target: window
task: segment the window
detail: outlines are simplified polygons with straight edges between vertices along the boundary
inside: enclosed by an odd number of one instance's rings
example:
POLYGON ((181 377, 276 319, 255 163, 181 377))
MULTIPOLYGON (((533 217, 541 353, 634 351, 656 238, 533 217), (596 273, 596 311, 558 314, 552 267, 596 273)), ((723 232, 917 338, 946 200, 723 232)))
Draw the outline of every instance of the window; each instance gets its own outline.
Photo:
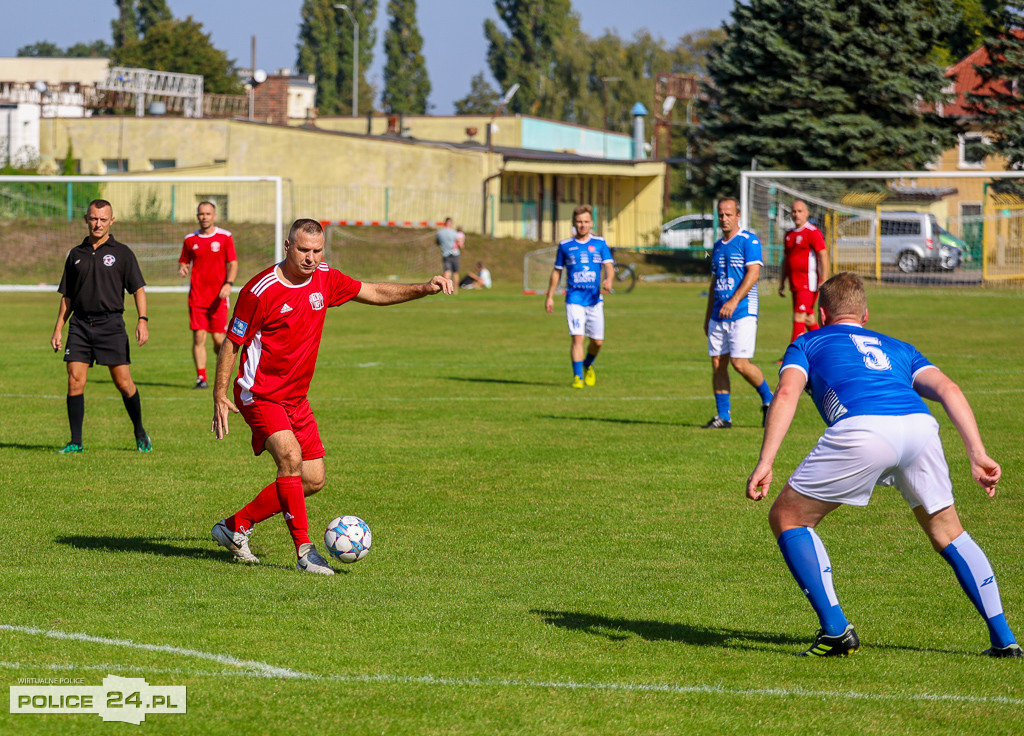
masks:
POLYGON ((960 217, 980 217, 983 212, 982 203, 977 203, 961 202, 959 206, 960 210, 960 217))
POLYGON ((985 148, 990 142, 988 138, 980 133, 967 133, 960 136, 959 143, 959 168, 964 169, 983 169, 986 156, 985 148))
POLYGON ((921 235, 921 224, 920 220, 904 220, 884 219, 881 220, 881 236, 896 236, 921 235))
POLYGON ((150 165, 153 170, 176 168, 176 159, 150 159, 150 165))
POLYGON ((103 163, 104 173, 109 174, 123 173, 128 171, 128 159, 103 159, 103 163))

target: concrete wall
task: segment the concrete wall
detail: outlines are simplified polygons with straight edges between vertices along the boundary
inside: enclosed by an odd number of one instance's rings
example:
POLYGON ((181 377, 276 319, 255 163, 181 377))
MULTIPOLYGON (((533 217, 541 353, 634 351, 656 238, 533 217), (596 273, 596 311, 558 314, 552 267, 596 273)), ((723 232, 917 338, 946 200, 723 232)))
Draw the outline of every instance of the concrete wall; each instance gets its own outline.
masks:
POLYGON ((0 57, 0 81, 9 82, 25 82, 32 83, 39 81, 52 85, 72 83, 94 85, 106 78, 109 59, 103 58, 51 58, 29 57, 0 57))

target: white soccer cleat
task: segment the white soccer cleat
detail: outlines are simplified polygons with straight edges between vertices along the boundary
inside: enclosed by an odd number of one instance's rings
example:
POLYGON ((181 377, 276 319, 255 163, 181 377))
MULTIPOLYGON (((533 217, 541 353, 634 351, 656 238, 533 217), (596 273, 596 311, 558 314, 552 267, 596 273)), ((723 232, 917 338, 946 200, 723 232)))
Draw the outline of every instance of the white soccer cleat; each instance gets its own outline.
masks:
POLYGON ((212 539, 233 553, 236 561, 252 564, 259 563, 259 559, 249 550, 248 536, 252 532, 232 532, 227 526, 223 519, 213 526, 211 533, 212 539))
POLYGON ((300 555, 296 567, 297 570, 324 575, 334 575, 335 571, 330 566, 326 559, 322 557, 316 549, 314 544, 305 544, 300 546, 300 555))

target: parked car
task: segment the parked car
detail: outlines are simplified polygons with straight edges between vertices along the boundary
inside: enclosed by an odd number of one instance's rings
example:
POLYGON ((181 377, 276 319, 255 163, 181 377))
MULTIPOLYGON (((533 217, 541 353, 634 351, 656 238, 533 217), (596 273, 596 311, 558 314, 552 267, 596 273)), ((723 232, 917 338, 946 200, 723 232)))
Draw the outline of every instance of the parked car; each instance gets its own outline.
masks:
MULTIPOLYGON (((880 226, 880 258, 882 265, 896 266, 905 273, 931 268, 953 270, 961 265, 962 247, 953 243, 952 236, 942 236, 943 231, 934 214, 910 211, 887 211, 882 213, 877 221, 880 226)), ((852 218, 840 224, 836 244, 835 259, 840 266, 844 263, 869 263, 875 261, 876 227, 876 218, 869 216, 852 218)))
POLYGON ((686 249, 690 250, 701 249, 708 252, 712 250, 716 235, 716 218, 710 214, 692 214, 678 217, 664 224, 662 230, 659 241, 662 246, 675 249, 686 249))

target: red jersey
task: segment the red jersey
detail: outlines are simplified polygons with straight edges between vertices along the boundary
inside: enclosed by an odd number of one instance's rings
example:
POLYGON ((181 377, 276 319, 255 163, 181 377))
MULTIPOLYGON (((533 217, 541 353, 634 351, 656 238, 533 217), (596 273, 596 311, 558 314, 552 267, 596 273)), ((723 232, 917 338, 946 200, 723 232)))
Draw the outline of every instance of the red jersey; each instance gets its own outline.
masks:
POLYGON ((249 403, 253 396, 277 403, 286 403, 305 398, 313 375, 326 315, 326 308, 341 305, 357 295, 362 283, 322 263, 305 283, 295 286, 284 283, 276 273, 277 266, 271 266, 251 279, 239 293, 227 338, 243 349, 237 380, 242 403, 249 403))
POLYGON ((218 300, 219 291, 227 279, 227 263, 238 260, 232 235, 229 231, 217 227, 211 235, 204 235, 197 231, 185 237, 179 262, 183 264, 192 264, 189 297, 189 306, 206 309, 214 305, 218 300))
POLYGON ((789 277, 790 287, 793 291, 802 290, 817 292, 819 285, 817 252, 824 250, 826 246, 821 232, 813 223, 807 222, 801 227, 787 232, 784 241, 784 264, 785 274, 789 277))

